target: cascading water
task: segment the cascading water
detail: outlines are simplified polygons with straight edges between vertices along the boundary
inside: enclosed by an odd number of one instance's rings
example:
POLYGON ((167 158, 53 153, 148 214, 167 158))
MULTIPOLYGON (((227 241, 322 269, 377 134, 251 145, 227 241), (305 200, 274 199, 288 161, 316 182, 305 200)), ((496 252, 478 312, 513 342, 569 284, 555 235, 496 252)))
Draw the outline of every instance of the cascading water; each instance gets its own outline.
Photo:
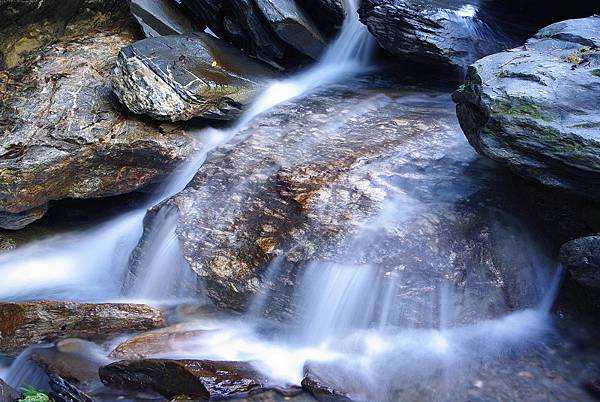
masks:
MULTIPOLYGON (((313 261, 303 267, 299 286, 294 296, 299 312, 293 323, 280 329, 272 337, 265 337, 260 328, 260 317, 269 304, 269 291, 262 292, 251 304, 247 319, 216 320, 206 319, 195 324, 198 328, 212 329, 199 338, 190 339, 166 357, 201 358, 251 361, 278 384, 300 383, 307 362, 320 375, 361 400, 385 400, 398 393, 395 384, 419 383, 443 373, 467 371, 481 359, 496 357, 509 347, 513 350, 526 346, 548 330, 547 313, 554 288, 545 281, 542 287, 548 293, 541 308, 531 308, 494 320, 484 320, 466 325, 458 325, 453 318, 455 311, 449 307, 454 295, 443 279, 435 283, 431 299, 419 306, 399 303, 398 293, 408 276, 401 272, 382 271, 369 253, 378 235, 392 229, 386 226, 391 222, 398 224, 427 210, 428 206, 409 196, 396 194, 384 202, 380 213, 368 220, 349 241, 353 256, 332 262, 313 261), (422 325, 409 325, 411 318, 422 325)), ((147 300, 153 303, 198 296, 180 284, 195 282, 195 276, 184 263, 175 230, 177 215, 167 208, 158 209, 136 250, 135 263, 130 271, 129 256, 142 237, 146 207, 109 222, 94 230, 36 243, 0 256, 0 274, 7 279, 0 283, 0 300, 17 300, 45 298, 91 301, 122 298, 147 300)), ((147 207, 155 206, 185 188, 213 150, 229 141, 255 118, 280 104, 369 69, 372 40, 366 29, 356 18, 356 5, 354 0, 348 6, 347 18, 338 37, 316 65, 289 79, 273 83, 253 103, 234 126, 225 130, 207 129, 196 133, 201 144, 198 153, 171 177, 160 194, 148 203, 147 207)), ((285 253, 273 260, 263 283, 276 282, 285 253)), ((23 355, 11 368, 13 385, 24 380, 19 372, 27 359, 23 355)), ((473 20, 474 10, 464 8, 452 17, 473 20)), ((443 197, 451 197, 446 190, 443 197)))

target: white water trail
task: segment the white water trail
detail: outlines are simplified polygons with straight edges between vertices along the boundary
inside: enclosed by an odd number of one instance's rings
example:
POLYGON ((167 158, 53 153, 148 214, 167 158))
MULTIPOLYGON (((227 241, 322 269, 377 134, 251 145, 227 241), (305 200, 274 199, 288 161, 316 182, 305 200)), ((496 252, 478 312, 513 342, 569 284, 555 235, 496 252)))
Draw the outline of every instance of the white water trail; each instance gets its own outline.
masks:
MULTIPOLYGON (((141 252, 145 265, 136 273, 141 283, 134 283, 122 293, 122 284, 129 268, 128 257, 142 236, 145 207, 110 221, 93 230, 56 237, 15 249, 0 256, 0 275, 4 278, 0 284, 0 300, 64 299, 84 301, 111 300, 120 296, 158 300, 178 295, 169 293, 160 284, 162 278, 174 265, 181 266, 174 232, 174 219, 157 226, 159 233, 152 233, 141 252)), ((318 63, 293 77, 272 83, 248 108, 233 127, 223 130, 208 128, 195 134, 202 140, 202 149, 170 177, 163 191, 148 206, 156 205, 184 189, 205 161, 209 152, 229 141, 255 117, 284 102, 308 94, 318 88, 348 79, 368 69, 373 41, 365 26, 358 21, 355 0, 350 0, 346 19, 339 35, 330 46, 318 63)), ((169 283, 179 280, 170 275, 169 283)))

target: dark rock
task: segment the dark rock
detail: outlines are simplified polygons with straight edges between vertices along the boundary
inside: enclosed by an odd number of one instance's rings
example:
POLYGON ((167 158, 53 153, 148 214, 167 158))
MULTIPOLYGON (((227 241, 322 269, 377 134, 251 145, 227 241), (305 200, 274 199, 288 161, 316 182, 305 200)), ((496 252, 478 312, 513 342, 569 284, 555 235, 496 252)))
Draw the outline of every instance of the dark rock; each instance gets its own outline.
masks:
MULTIPOLYGON (((315 372, 314 368, 310 368, 315 364, 308 363, 304 368, 304 377, 301 383, 303 389, 304 389, 313 395, 319 402, 349 402, 354 401, 347 394, 336 389, 321 376, 315 372)), ((333 367, 328 367, 329 370, 334 371, 333 367)))
POLYGON ((135 113, 148 115, 156 119, 173 121, 190 119, 198 116, 216 119, 231 119, 238 116, 242 107, 250 101, 269 79, 274 77, 272 71, 259 63, 250 59, 232 46, 210 35, 202 33, 192 33, 183 35, 148 38, 121 49, 112 79, 114 91, 125 106, 135 113))
POLYGON ((97 357, 101 352, 100 348, 93 343, 75 339, 66 339, 59 342, 56 347, 35 349, 31 352, 30 359, 41 368, 47 374, 50 386, 56 399, 63 401, 76 402, 90 402, 94 399, 88 394, 102 385, 97 371, 105 362, 97 357))
POLYGON ((600 311, 600 235, 595 235, 581 238, 570 241, 564 244, 560 250, 560 261, 568 273, 567 281, 573 281, 573 285, 566 284, 566 289, 570 288, 575 292, 577 297, 572 298, 579 299, 579 303, 586 311, 600 311))
POLYGON ((287 53, 288 45, 281 41, 264 20, 260 11, 253 0, 230 0, 226 1, 214 0, 182 0, 182 4, 196 20, 205 22, 211 30, 222 39, 233 44, 248 54, 271 63, 280 63, 287 53))
POLYGON ((0 380, 0 402, 15 402, 19 397, 19 393, 7 384, 1 379, 0 380))
POLYGON ((600 398, 600 379, 596 379, 595 381, 591 381, 585 384, 585 388, 587 389, 590 394, 597 398, 600 398))
POLYGON ((16 229, 42 216, 48 202, 65 198, 96 198, 132 192, 157 181, 173 170, 177 164, 193 151, 193 138, 178 126, 148 122, 124 112, 112 94, 108 78, 119 49, 137 38, 126 22, 114 21, 115 26, 104 26, 95 31, 61 39, 37 51, 18 67, 0 74, 0 189, 1 227, 16 229))
POLYGON ((446 285, 458 296, 456 320, 464 323, 497 316, 534 302, 536 290, 532 276, 533 257, 529 248, 524 246, 527 232, 512 215, 508 188, 493 167, 475 162, 475 156, 460 136, 448 95, 422 97, 388 88, 371 89, 342 87, 284 105, 257 119, 237 136, 240 140, 214 150, 187 188, 150 212, 155 215, 162 206, 176 212, 176 230, 186 263, 204 282, 208 297, 221 307, 243 311, 264 296, 269 315, 290 315, 294 306, 291 297, 301 276, 312 263, 342 262, 347 265, 371 265, 386 284, 398 274, 406 287, 400 290, 395 305, 414 306, 398 313, 395 319, 419 326, 439 311, 436 292, 446 285), (386 223, 376 234, 363 228, 386 223))
POLYGON ((445 69, 456 73, 456 79, 461 79, 468 65, 481 57, 498 51, 504 48, 509 41, 479 17, 477 8, 467 1, 421 0, 363 0, 359 11, 360 19, 367 26, 382 48, 404 60, 429 65, 433 64, 435 68, 445 69))
POLYGON ((600 131, 600 39, 597 35, 600 25, 600 16, 557 23, 540 30, 524 47, 486 57, 471 66, 465 83, 453 96, 461 126, 470 143, 478 152, 503 164, 517 174, 556 189, 598 200, 600 196, 600 154, 597 149, 600 131))
POLYGON ((334 35, 338 32, 342 25, 347 13, 345 0, 298 0, 298 2, 309 16, 315 21, 316 21, 319 28, 328 35, 334 35))
POLYGON ((144 391, 155 391, 168 398, 184 395, 191 398, 207 399, 219 396, 223 396, 246 392, 265 385, 266 380, 247 363, 241 362, 210 361, 206 360, 181 360, 146 359, 142 360, 127 360, 113 363, 103 367, 99 371, 101 380, 105 385, 116 388, 144 391))
POLYGON ((71 337, 79 337, 87 339, 104 339, 126 331, 143 331, 157 328, 165 325, 160 311, 141 304, 89 304, 69 302, 39 301, 34 302, 0 303, 0 349, 3 353, 12 354, 16 353, 30 345, 71 337))
POLYGON ((117 20, 127 15, 127 6, 125 1, 113 0, 3 0, 0 9, 0 68, 11 68, 21 63, 28 52, 47 45, 65 35, 77 34, 94 29, 108 22, 117 20))
POLYGON ((109 356, 114 359, 136 359, 147 358, 160 353, 173 352, 179 350, 184 350, 187 341, 191 341, 195 338, 206 334, 208 330, 200 330, 183 324, 179 324, 132 337, 121 343, 111 352, 109 356))
POLYGON ((250 391, 245 396, 236 396, 234 401, 243 402, 285 402, 289 401, 298 402, 314 402, 317 400, 308 393, 297 387, 291 387, 286 389, 276 388, 256 388, 250 391))
POLYGON ((197 24, 193 24, 174 0, 131 0, 129 3, 132 14, 139 23, 147 37, 152 37, 164 35, 171 35, 204 30, 204 25, 201 23, 197 24))
POLYGON ((295 2, 294 0, 254 0, 257 6, 261 11, 263 15, 279 38, 307 56, 317 59, 325 47, 326 42, 322 34, 318 28, 295 2))

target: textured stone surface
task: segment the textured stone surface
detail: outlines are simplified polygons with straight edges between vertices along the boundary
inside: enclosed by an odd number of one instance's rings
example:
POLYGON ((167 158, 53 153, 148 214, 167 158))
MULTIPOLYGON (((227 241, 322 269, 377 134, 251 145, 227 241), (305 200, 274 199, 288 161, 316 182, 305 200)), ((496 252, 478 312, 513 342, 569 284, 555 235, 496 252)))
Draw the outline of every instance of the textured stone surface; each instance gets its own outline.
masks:
POLYGON ((14 354, 30 345, 71 337, 80 337, 86 339, 102 339, 127 331, 138 331, 154 329, 164 325, 160 311, 144 305, 134 304, 89 304, 69 302, 36 301, 32 302, 0 303, 0 349, 3 353, 14 354))
POLYGON ((112 76, 113 90, 125 106, 134 113, 145 114, 157 119, 174 121, 202 117, 217 119, 231 119, 238 116, 242 107, 249 102, 270 78, 274 78, 273 71, 249 58, 229 44, 205 33, 191 33, 183 35, 177 35, 149 38, 135 43, 122 49, 112 76))
POLYGON ((186 263, 204 280, 208 296, 220 306, 242 310, 253 297, 267 298, 268 314, 288 313, 291 295, 298 286, 299 277, 313 263, 328 262, 361 265, 371 262, 385 283, 400 274, 406 287, 396 305, 415 306, 396 317, 416 325, 422 325, 430 305, 440 287, 449 286, 457 295, 457 319, 466 322, 497 315, 528 304, 535 292, 529 248, 521 247, 528 235, 508 210, 509 197, 499 189, 505 185, 494 169, 478 166, 475 156, 461 136, 448 95, 419 97, 412 93, 385 89, 389 82, 374 84, 373 90, 342 88, 321 93, 284 105, 257 119, 238 135, 239 140, 214 150, 186 190, 162 204, 177 213, 176 230, 186 263), (381 230, 369 232, 370 225, 381 230))
POLYGON ((194 24, 185 14, 176 1, 172 0, 131 0, 129 3, 131 12, 142 28, 147 37, 178 34, 195 31, 200 32, 204 30, 204 24, 200 21, 194 24))
POLYGON ((261 11, 264 17, 268 22, 275 33, 284 41, 302 53, 315 59, 319 56, 325 47, 326 42, 322 34, 319 29, 296 3, 294 0, 255 0, 256 5, 261 11))
POLYGON ((0 189, 0 227, 16 229, 43 215, 48 201, 66 198, 91 198, 109 196, 136 191, 172 171, 177 164, 193 151, 193 139, 181 127, 150 122, 128 114, 113 95, 108 78, 119 49, 134 40, 136 36, 126 21, 116 21, 118 27, 104 26, 98 30, 63 38, 37 51, 18 67, 0 74, 0 189))
POLYGON ((118 388, 145 391, 155 391, 168 398, 184 395, 193 398, 205 399, 245 392, 262 386, 267 381, 246 362, 237 362, 198 360, 143 359, 141 360, 126 360, 110 364, 99 369, 100 377, 105 385, 118 388))
POLYGON ((567 271, 567 282, 565 290, 577 293, 569 296, 587 311, 600 311, 600 235, 594 235, 572 240, 564 244, 560 250, 560 262, 567 271), (569 285, 568 281, 573 281, 574 283, 569 285))
POLYGON ((95 28, 111 20, 117 20, 127 15, 127 6, 125 1, 117 0, 1 0, 0 5, 0 68, 8 68, 16 66, 22 62, 29 52, 46 45, 65 35, 71 35, 95 28))
POLYGON ((479 152, 507 166, 515 173, 548 186, 586 197, 600 199, 600 50, 600 16, 556 23, 541 30, 523 47, 492 55, 478 61, 470 68, 466 82, 454 95, 460 124, 471 145, 479 152))
POLYGON ((19 397, 19 393, 14 389, 7 384, 1 379, 0 380, 0 401, 5 402, 12 402, 16 401, 19 397))
POLYGON ((496 33, 481 17, 474 6, 469 1, 421 0, 364 0, 359 10, 361 20, 377 40, 380 46, 400 59, 424 64, 429 67, 444 69, 457 73, 456 79, 461 79, 467 66, 481 57, 501 50, 506 44, 506 39, 496 33))

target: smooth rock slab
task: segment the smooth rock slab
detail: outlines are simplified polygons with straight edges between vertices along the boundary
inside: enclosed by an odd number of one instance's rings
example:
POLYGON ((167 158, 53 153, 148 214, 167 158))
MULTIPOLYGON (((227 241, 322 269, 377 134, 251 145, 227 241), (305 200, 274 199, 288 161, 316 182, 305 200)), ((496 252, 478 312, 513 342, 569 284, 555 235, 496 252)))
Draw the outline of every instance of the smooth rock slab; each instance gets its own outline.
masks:
POLYGON ((145 39, 123 48, 120 53, 112 76, 113 90, 125 106, 134 113, 147 115, 156 119, 175 121, 201 117, 216 119, 231 119, 237 117, 244 105, 248 104, 269 79, 274 78, 273 72, 268 68, 249 58, 229 44, 210 35, 202 33, 189 33, 189 34, 158 37, 145 39))
POLYGON ((142 28, 146 37, 152 37, 165 35, 182 34, 187 32, 202 31, 204 28, 203 24, 196 25, 185 15, 183 10, 179 8, 176 2, 172 0, 131 0, 129 3, 131 12, 142 28))
POLYGON ((109 387, 142 391, 155 391, 168 398, 184 395, 191 398, 207 399, 217 396, 223 396, 250 391, 265 384, 266 380, 247 363, 241 362, 212 361, 204 360, 183 360, 145 359, 143 360, 126 360, 110 364, 101 368, 99 372, 102 382, 109 387))
POLYGON ((588 198, 600 200, 600 49, 600 16, 555 23, 541 30, 523 47, 492 55, 478 61, 470 67, 465 84, 453 95, 460 124, 471 145, 480 153, 508 167, 517 174, 550 187, 588 198))
POLYGON ((93 31, 61 39, 35 52, 20 67, 0 73, 0 192, 0 227, 17 229, 42 216, 49 201, 67 198, 93 198, 111 196, 135 191, 155 182, 173 170, 185 157, 193 152, 193 139, 177 125, 165 125, 141 119, 126 112, 112 93, 108 78, 119 50, 136 39, 135 30, 124 21, 113 22, 93 31))
POLYGON ((14 354, 28 346, 40 343, 53 341, 58 339, 76 337, 93 340, 102 339, 124 332, 149 330, 164 326, 163 318, 159 310, 140 304, 118 304, 114 303, 92 304, 69 302, 41 301, 32 302, 0 303, 0 351, 9 354, 14 354))

